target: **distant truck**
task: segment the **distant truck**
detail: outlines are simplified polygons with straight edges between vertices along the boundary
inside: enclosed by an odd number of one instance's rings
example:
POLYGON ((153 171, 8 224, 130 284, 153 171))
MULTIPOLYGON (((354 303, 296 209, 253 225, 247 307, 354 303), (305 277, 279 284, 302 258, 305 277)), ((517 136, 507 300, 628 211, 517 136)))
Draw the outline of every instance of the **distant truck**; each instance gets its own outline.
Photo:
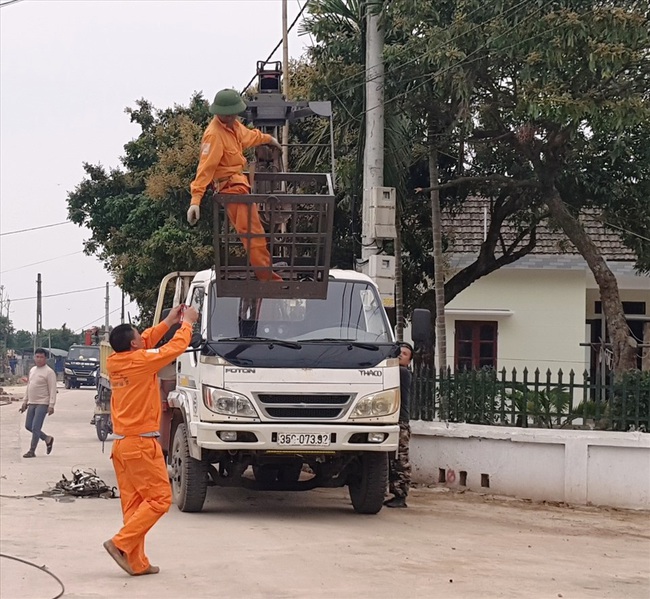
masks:
POLYGON ((64 383, 66 389, 79 388, 82 386, 96 386, 99 367, 99 346, 95 345, 72 345, 69 349, 64 364, 64 383))

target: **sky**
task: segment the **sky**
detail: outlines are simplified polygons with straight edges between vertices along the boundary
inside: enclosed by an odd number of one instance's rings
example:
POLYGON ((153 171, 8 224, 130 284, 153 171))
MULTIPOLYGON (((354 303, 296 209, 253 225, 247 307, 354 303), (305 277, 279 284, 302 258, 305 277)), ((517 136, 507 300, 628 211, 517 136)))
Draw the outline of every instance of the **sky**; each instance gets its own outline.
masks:
MULTIPOLYGON (((120 324, 121 292, 98 259, 83 254, 83 243, 91 232, 72 223, 58 225, 67 220, 67 195, 83 180, 82 162, 119 167, 124 145, 139 134, 138 127, 130 123, 124 109, 143 97, 162 109, 188 102, 194 91, 201 91, 208 100, 226 86, 241 90, 255 74, 256 62, 265 59, 282 37, 281 0, 22 0, 0 8, 0 283, 3 299, 9 298, 9 316, 16 330, 36 331, 36 279, 42 273, 42 328, 66 327, 79 331, 105 322, 105 284, 109 282, 109 325, 120 324)), ((289 35, 290 56, 299 57, 310 40, 298 35, 299 23, 289 35)), ((289 25, 301 9, 297 0, 288 0, 289 25)), ((138 314, 136 305, 127 295, 125 312, 133 318, 138 314)), ((281 47, 272 60, 282 60, 281 47)))

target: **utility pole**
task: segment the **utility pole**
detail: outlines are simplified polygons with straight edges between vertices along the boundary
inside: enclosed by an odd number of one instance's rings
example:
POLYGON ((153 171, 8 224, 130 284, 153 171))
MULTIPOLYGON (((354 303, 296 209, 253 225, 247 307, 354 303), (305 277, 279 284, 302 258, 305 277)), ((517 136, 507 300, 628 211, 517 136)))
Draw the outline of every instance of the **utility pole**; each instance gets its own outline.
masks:
POLYGON ((125 320, 125 295, 124 290, 121 290, 121 312, 120 323, 123 324, 125 320))
MULTIPOLYGON (((288 100, 289 90, 289 59, 288 36, 288 8, 287 6, 288 0, 282 0, 282 28, 283 50, 283 87, 282 92, 285 100, 288 100)), ((283 171, 288 173, 289 169, 289 124, 286 120, 282 130, 282 149, 283 171)))
POLYGON ((105 324, 104 322, 105 337, 109 336, 108 335, 109 321, 109 303, 110 299, 109 292, 109 284, 107 281, 106 285, 105 304, 105 324))
POLYGON ((41 273, 37 273, 37 291, 36 326, 36 331, 35 344, 40 347, 40 337, 42 333, 42 286, 41 273))
MULTIPOLYGON (((374 3, 369 1, 366 6, 366 21, 367 25, 366 40, 365 127, 364 169, 363 174, 363 206, 362 211, 364 222, 369 212, 373 187, 383 187, 384 157, 384 71, 383 56, 384 32, 380 20, 380 15, 376 12, 374 3)), ((375 234, 367 229, 362 234, 362 261, 366 272, 369 258, 378 253, 375 234)))

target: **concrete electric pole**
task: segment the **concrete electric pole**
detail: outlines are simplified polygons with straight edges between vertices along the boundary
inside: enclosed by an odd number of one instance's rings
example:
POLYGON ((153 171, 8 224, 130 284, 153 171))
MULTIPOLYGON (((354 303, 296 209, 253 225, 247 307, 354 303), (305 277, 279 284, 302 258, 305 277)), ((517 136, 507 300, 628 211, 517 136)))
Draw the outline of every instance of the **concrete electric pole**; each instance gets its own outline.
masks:
POLYGON ((384 163, 384 67, 383 58, 384 32, 381 23, 378 4, 369 1, 366 6, 366 32, 365 137, 363 178, 361 270, 373 279, 379 288, 385 308, 394 308, 395 257, 381 254, 377 241, 396 238, 395 219, 395 189, 383 187, 384 163))
POLYGON ((104 332, 106 339, 108 339, 109 319, 110 296, 109 293, 109 284, 107 281, 106 285, 105 302, 105 315, 104 332))
POLYGON ((40 339, 42 332, 42 286, 41 273, 37 273, 37 296, 36 319, 36 331, 35 342, 36 346, 40 346, 40 339))
MULTIPOLYGON (((285 100, 288 100, 289 90, 289 59, 288 36, 288 8, 287 6, 288 0, 282 0, 282 25, 283 47, 283 55, 282 92, 285 100)), ((282 130, 282 149, 283 171, 289 172, 289 124, 286 120, 282 130)))

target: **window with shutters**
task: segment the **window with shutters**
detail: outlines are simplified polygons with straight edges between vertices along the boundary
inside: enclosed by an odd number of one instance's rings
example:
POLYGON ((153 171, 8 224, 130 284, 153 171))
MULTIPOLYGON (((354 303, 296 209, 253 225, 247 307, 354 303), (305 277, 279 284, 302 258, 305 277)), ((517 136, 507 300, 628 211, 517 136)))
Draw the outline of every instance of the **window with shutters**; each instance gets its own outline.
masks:
POLYGON ((464 370, 479 369, 488 367, 497 368, 497 321, 456 321, 455 326, 455 370, 464 370))

